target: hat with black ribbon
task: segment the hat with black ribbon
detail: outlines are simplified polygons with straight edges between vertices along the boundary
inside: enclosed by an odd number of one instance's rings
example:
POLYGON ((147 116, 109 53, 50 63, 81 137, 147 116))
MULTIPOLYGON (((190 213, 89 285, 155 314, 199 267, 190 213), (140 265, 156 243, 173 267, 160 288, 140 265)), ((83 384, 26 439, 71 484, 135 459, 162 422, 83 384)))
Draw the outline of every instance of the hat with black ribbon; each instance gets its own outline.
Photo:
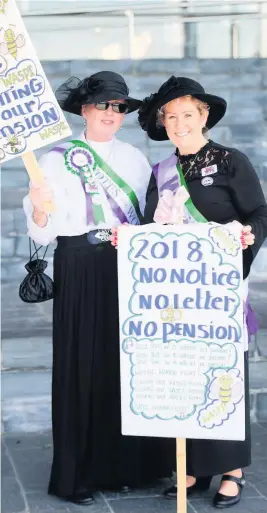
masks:
POLYGON ((202 86, 194 80, 189 78, 171 76, 159 89, 157 93, 151 95, 143 100, 138 113, 138 118, 140 125, 144 131, 146 131, 150 139, 158 141, 167 140, 168 136, 164 126, 159 126, 157 113, 161 108, 172 100, 186 96, 191 96, 209 105, 209 113, 206 125, 209 130, 216 125, 223 117, 226 111, 227 103, 223 98, 211 94, 207 94, 202 86))
POLYGON ((105 102, 113 100, 125 100, 128 106, 128 112, 132 112, 138 109, 142 101, 129 97, 129 89, 122 76, 114 72, 108 71, 101 71, 81 80, 75 77, 70 78, 56 90, 55 94, 60 106, 64 111, 79 115, 81 115, 81 111, 82 105, 93 104, 100 102, 105 102))

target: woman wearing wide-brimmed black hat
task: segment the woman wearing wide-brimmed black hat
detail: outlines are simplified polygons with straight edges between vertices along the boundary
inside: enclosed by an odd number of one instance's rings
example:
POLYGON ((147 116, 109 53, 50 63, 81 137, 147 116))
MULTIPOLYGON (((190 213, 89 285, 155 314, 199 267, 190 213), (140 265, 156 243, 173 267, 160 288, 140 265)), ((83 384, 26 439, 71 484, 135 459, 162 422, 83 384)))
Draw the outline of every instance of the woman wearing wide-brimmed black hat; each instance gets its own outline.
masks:
MULTIPOLYGON (((206 93, 201 85, 192 79, 172 76, 157 92, 144 100, 139 110, 139 123, 153 141, 161 141, 170 139, 176 148, 174 153, 170 157, 154 166, 147 193, 147 200, 144 219, 145 223, 156 222, 166 222, 175 193, 182 184, 186 187, 191 198, 185 204, 185 216, 188 222, 202 222, 211 221, 223 224, 236 220, 243 225, 242 233, 244 292, 246 297, 247 278, 252 263, 267 235, 267 205, 256 173, 246 156, 238 150, 220 145, 205 137, 205 131, 215 126, 223 117, 226 111, 226 102, 222 98, 206 93)), ((214 505, 220 508, 228 507, 240 501, 241 490, 245 483, 242 468, 248 466, 251 460, 249 408, 248 360, 247 346, 245 342, 245 382, 246 434, 245 441, 187 440, 187 478, 188 494, 208 488, 213 475, 223 474, 221 486, 214 498, 214 505)), ((247 317, 248 333, 255 330, 255 322, 251 316, 247 317)), ((165 490, 165 497, 176 498, 176 487, 165 490)))
POLYGON ((56 95, 62 110, 84 117, 86 126, 80 137, 66 143, 60 143, 39 161, 47 179, 46 186, 36 187, 33 183, 24 202, 28 223, 28 233, 36 242, 45 245, 56 239, 58 243, 54 259, 54 278, 55 290, 53 320, 53 365, 52 410, 54 453, 49 492, 79 504, 87 505, 93 503, 92 490, 97 489, 144 485, 158 477, 170 475, 175 455, 168 456, 169 441, 121 436, 117 269, 116 252, 108 242, 111 228, 125 222, 138 225, 144 209, 145 193, 151 173, 151 169, 144 155, 132 145, 119 141, 115 136, 123 121, 124 115, 137 109, 141 102, 130 97, 128 88, 122 76, 109 71, 102 71, 82 80, 70 79, 57 90, 56 95), (45 212, 44 202, 53 199, 57 210, 48 217, 45 212))

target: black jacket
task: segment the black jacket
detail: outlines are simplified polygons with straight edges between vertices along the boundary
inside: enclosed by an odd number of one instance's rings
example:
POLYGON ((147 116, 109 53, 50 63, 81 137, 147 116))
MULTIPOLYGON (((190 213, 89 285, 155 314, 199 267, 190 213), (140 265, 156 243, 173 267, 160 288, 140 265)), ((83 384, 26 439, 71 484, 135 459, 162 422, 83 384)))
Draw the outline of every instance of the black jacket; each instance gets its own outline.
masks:
MULTIPOLYGON (((255 238, 255 243, 243 252, 243 273, 244 279, 249 275, 251 265, 267 235, 267 206, 257 174, 247 157, 236 149, 224 147, 210 140, 196 155, 189 155, 183 156, 176 152, 180 160, 190 196, 195 206, 207 220, 224 224, 236 220, 245 225, 251 225, 255 238), (217 172, 211 175, 213 181, 212 185, 205 186, 201 183, 203 179, 201 170, 205 167, 217 164, 217 172)), ((153 222, 153 217, 158 201, 158 191, 155 177, 152 173, 147 192, 144 219, 145 224, 153 222)))

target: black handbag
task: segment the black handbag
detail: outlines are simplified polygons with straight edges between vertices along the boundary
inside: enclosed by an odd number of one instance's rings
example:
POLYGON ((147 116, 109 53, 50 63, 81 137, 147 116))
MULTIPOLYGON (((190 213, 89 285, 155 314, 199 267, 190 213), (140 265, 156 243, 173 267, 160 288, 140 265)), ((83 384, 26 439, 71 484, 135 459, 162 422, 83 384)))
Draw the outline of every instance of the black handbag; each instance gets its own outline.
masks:
POLYGON ((38 258, 38 252, 42 247, 37 248, 35 242, 30 239, 29 238, 30 260, 25 266, 28 273, 20 285, 19 290, 19 296, 21 300, 27 303, 38 303, 47 301, 53 298, 54 286, 52 279, 46 274, 44 272, 48 264, 48 261, 44 260, 48 247, 46 247, 44 254, 42 258, 38 258), (32 255, 32 242, 35 250, 32 255))

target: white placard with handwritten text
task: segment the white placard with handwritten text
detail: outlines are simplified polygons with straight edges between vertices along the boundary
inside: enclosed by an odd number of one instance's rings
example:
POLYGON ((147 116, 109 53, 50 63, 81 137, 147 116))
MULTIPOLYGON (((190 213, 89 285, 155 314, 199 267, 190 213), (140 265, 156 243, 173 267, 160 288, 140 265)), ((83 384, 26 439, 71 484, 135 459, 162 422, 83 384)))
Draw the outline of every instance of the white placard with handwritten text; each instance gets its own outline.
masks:
POLYGON ((180 226, 164 226, 153 224, 139 227, 123 226, 119 229, 118 258, 121 354, 122 432, 126 435, 135 435, 209 439, 243 440, 245 436, 244 387, 243 302, 242 253, 239 238, 239 228, 232 225, 191 224, 180 226))
POLYGON ((66 137, 72 133, 59 106, 30 40, 14 0, 5 0, 0 3, 0 164, 11 159, 66 137))

